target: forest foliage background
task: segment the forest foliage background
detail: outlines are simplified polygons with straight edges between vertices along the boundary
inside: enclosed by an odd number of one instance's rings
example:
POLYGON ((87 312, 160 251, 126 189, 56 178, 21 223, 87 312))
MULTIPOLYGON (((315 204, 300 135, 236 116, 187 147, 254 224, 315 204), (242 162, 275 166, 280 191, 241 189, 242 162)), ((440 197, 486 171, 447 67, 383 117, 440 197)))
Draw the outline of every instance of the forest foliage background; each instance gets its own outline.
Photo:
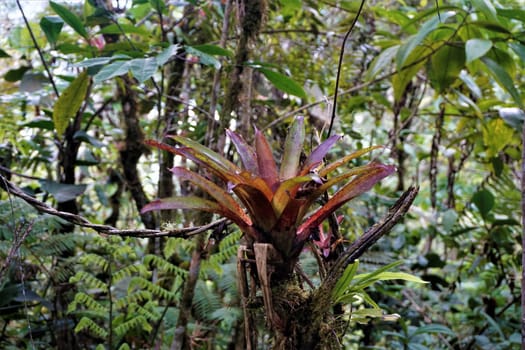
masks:
MULTIPOLYGON (((87 0, 83 2, 52 2, 37 16, 31 12, 32 1, 14 1, 2 11, 25 11, 28 21, 5 22, 0 45, 0 171, 3 190, 8 180, 48 207, 41 208, 5 191, 0 192, 0 347, 6 349, 93 348, 102 349, 177 348, 177 331, 183 323, 185 349, 243 349, 243 318, 237 281, 236 257, 241 233, 234 225, 218 224, 198 235, 180 228, 199 227, 219 218, 197 212, 140 212, 154 198, 198 193, 198 189, 173 177, 168 168, 192 163, 143 144, 146 138, 170 143, 167 134, 188 137, 233 158, 233 146, 223 130, 230 128, 251 142, 255 127, 264 132, 279 160, 287 131, 294 116, 305 115, 308 149, 323 141, 330 127, 336 84, 339 92, 333 133, 345 136, 327 156, 333 159, 376 144, 386 147, 364 157, 396 165, 396 173, 339 210, 341 239, 333 244, 347 246, 380 219, 408 186, 420 186, 420 192, 405 219, 360 258, 359 273, 369 272, 396 261, 403 261, 397 269, 423 278, 427 284, 385 280, 367 287, 367 294, 381 311, 373 311, 359 297, 345 306, 345 331, 337 335, 342 348, 353 349, 518 349, 521 342, 520 327, 521 215, 521 133, 524 117, 525 10, 519 1, 457 0, 446 2, 368 0, 346 42, 344 38, 361 8, 358 1, 179 1, 163 0, 103 1, 87 0), (195 251, 201 264, 193 288, 188 287, 195 251), (344 47, 339 81, 337 75, 342 43, 344 47), (52 216, 52 208, 74 216, 52 216)), ((315 285, 319 280, 314 254, 305 253, 299 263, 315 285)), ((361 157, 351 164, 362 165, 361 157)))

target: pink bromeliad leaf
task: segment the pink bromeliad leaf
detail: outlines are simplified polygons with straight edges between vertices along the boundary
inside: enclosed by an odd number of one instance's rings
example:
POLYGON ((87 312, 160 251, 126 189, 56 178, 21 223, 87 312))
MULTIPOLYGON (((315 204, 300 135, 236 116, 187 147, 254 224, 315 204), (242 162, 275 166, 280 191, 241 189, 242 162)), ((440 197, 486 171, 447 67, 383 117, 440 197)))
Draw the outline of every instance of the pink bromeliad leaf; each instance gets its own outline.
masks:
POLYGON ((277 166, 273 157, 272 150, 267 140, 264 136, 260 130, 256 130, 255 135, 255 147, 257 158, 260 177, 262 177, 271 189, 273 190, 279 181, 277 166))
POLYGON ((191 149, 195 150, 198 154, 202 154, 204 156, 210 161, 224 168, 224 169, 234 173, 241 170, 234 164, 222 156, 210 149, 197 142, 190 139, 178 136, 168 136, 177 142, 191 149))
POLYGON ((341 139, 341 135, 332 135, 313 150, 304 162, 300 175, 304 175, 308 173, 312 168, 320 164, 325 156, 335 143, 341 139))
POLYGON ((378 182, 385 177, 391 174, 395 171, 395 167, 390 165, 384 165, 379 163, 375 163, 375 166, 367 173, 359 176, 345 185, 330 198, 327 203, 320 208, 304 221, 297 229, 297 240, 302 241, 308 238, 310 228, 317 226, 336 210, 344 204, 359 195, 369 190, 378 182))
POLYGON ((304 117, 296 117, 294 120, 288 132, 284 146, 284 150, 280 167, 280 172, 279 176, 281 181, 287 180, 297 176, 298 172, 301 154, 304 145, 305 135, 304 117))
POLYGON ((141 213, 152 211, 181 209, 192 210, 198 210, 217 214, 221 216, 229 219, 239 226, 240 229, 249 234, 255 234, 252 228, 238 216, 220 204, 214 201, 208 200, 195 196, 187 196, 183 197, 171 197, 154 200, 143 207, 141 213))
POLYGON ((274 193, 272 200, 272 206, 274 210, 277 217, 280 217, 282 213, 288 204, 291 199, 295 198, 296 195, 300 187, 306 183, 313 182, 311 181, 317 182, 321 181, 318 175, 314 174, 309 174, 309 175, 293 177, 285 181, 280 183, 278 188, 274 193))
POLYGON ((248 215, 243 210, 237 201, 234 200, 232 196, 223 189, 211 181, 194 172, 182 167, 175 167, 170 170, 173 174, 181 179, 187 180, 198 186, 224 207, 226 209, 230 211, 232 215, 238 216, 246 225, 251 226, 252 222, 248 215))
POLYGON ((239 155, 243 164, 244 168, 249 172, 254 175, 258 175, 259 173, 256 154, 253 148, 249 145, 247 143, 241 136, 229 130, 226 130, 227 135, 229 136, 239 155))
POLYGON ((268 233, 270 229, 275 226, 277 219, 271 204, 271 200, 268 199, 264 193, 260 191, 255 187, 242 183, 234 186, 233 190, 246 209, 252 220, 254 225, 268 233))

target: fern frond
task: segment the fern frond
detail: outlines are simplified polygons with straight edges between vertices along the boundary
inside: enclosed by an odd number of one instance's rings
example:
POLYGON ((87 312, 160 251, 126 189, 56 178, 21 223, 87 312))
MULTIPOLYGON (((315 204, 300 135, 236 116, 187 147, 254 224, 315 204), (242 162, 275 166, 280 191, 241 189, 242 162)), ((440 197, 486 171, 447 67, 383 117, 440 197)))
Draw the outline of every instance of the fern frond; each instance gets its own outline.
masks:
POLYGON ((152 265, 156 267, 161 271, 180 276, 185 278, 188 274, 188 271, 185 270, 171 263, 165 259, 156 255, 150 254, 145 255, 143 261, 145 265, 152 265))
POLYGON ((76 283, 80 281, 81 281, 85 284, 86 288, 93 289, 98 289, 106 293, 108 290, 106 283, 98 279, 91 274, 84 271, 78 271, 75 275, 70 278, 70 283, 76 283))
POLYGON ((108 307, 104 306, 97 301, 89 295, 85 293, 81 292, 77 292, 75 296, 74 301, 68 306, 73 309, 74 307, 75 309, 78 304, 84 305, 90 310, 101 311, 108 312, 108 307))
POLYGON ((151 332, 153 328, 152 327, 144 316, 139 315, 128 320, 122 323, 113 329, 115 333, 118 337, 122 337, 134 329, 139 329, 147 332, 151 332))
POLYGON ((129 286, 129 290, 136 286, 137 286, 148 291, 155 296, 169 301, 176 301, 176 294, 161 287, 142 277, 133 277, 130 282, 129 286))
POLYGON ((39 256, 61 256, 65 252, 71 251, 75 249, 80 240, 80 236, 76 234, 72 233, 66 234, 55 234, 47 236, 45 239, 39 240, 39 242, 31 246, 32 251, 39 256))
POLYGON ((107 336, 107 331, 98 325, 93 321, 90 319, 86 317, 82 317, 76 326, 74 330, 77 333, 82 331, 86 331, 93 335, 94 336, 101 339, 105 339, 107 336))
POLYGON ((113 273, 111 277, 112 281, 112 284, 115 284, 127 277, 131 277, 135 274, 146 273, 145 267, 142 264, 138 265, 132 264, 134 265, 129 265, 118 270, 113 273))
POLYGON ((193 247, 193 244, 189 241, 185 239, 177 237, 178 238, 169 238, 166 242, 165 246, 164 247, 163 253, 166 258, 169 258, 176 254, 176 253, 185 252, 189 254, 193 247))
POLYGON ((157 321, 161 316, 153 307, 150 311, 146 306, 143 307, 138 304, 132 304, 130 307, 130 312, 144 317, 148 320, 153 321, 157 321))
POLYGON ((217 309, 221 308, 221 299, 217 293, 209 289, 205 282, 201 280, 199 280, 196 285, 193 300, 193 305, 195 312, 196 318, 203 320, 209 320, 211 316, 217 309))
POLYGON ((109 263, 107 259, 104 257, 100 255, 92 253, 84 253, 79 259, 80 262, 85 265, 92 265, 96 266, 100 268, 102 272, 107 272, 109 267, 109 263))
POLYGON ((124 343, 117 349, 120 350, 131 350, 130 346, 126 343, 124 343))
POLYGON ((152 298, 152 293, 146 290, 139 290, 135 292, 134 292, 116 300, 115 303, 116 308, 120 309, 128 306, 132 304, 137 304, 145 302, 143 301, 151 300, 152 298))

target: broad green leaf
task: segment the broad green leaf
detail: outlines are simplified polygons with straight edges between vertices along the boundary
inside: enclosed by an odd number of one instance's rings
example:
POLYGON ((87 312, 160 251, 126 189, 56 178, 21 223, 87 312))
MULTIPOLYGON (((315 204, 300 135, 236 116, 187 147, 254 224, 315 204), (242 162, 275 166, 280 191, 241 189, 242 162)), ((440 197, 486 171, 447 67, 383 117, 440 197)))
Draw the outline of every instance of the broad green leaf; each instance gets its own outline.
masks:
POLYGON ((284 145, 284 149, 280 167, 280 172, 279 176, 281 181, 290 179, 298 174, 300 159, 304 144, 305 134, 304 117, 299 116, 294 119, 286 137, 284 145))
POLYGON ((489 158, 497 156, 499 152, 503 150, 512 140, 514 132, 512 128, 508 126, 502 118, 497 118, 489 121, 484 126, 482 130, 483 138, 484 143, 487 148, 487 155, 489 158))
POLYGON ((241 136, 227 129, 226 133, 231 140, 235 147, 241 159, 243 165, 246 170, 251 173, 257 176, 259 175, 257 161, 254 149, 249 145, 246 142, 241 136))
POLYGON ((129 60, 133 58, 129 56, 122 54, 118 54, 108 57, 98 57, 90 59, 86 59, 82 61, 78 62, 74 64, 74 67, 82 68, 86 68, 99 66, 107 64, 113 61, 120 60, 129 60))
POLYGON ((453 228, 458 220, 458 216, 457 212, 453 209, 449 209, 442 213, 441 218, 441 223, 445 232, 445 233, 449 233, 453 228))
POLYGON ((430 333, 439 333, 449 335, 453 337, 457 336, 456 335, 452 330, 445 326, 440 324, 429 324, 417 328, 410 336, 411 338, 417 335, 425 334, 430 333))
POLYGON ((423 24, 417 34, 408 39, 408 41, 401 46, 397 52, 396 61, 397 70, 399 71, 405 64, 406 61, 416 47, 432 32, 437 29, 440 24, 445 22, 449 18, 455 15, 455 12, 451 11, 447 11, 449 12, 441 13, 440 18, 436 16, 432 18, 423 24))
POLYGON ((134 59, 129 62, 129 68, 133 76, 137 79, 140 84, 151 78, 156 72, 158 67, 157 62, 155 58, 145 58, 143 59, 134 59))
POLYGON ((152 32, 147 30, 143 27, 138 27, 134 25, 121 23, 118 25, 114 23, 106 26, 101 29, 99 33, 102 34, 136 34, 144 36, 150 36, 152 32))
POLYGON ((488 20, 497 24, 499 23, 499 20, 497 16, 496 10, 494 6, 490 0, 471 0, 471 2, 475 9, 481 12, 487 19, 488 20))
POLYGON ((277 166, 273 157, 273 153, 271 148, 263 134, 260 130, 256 130, 255 137, 255 148, 260 176, 267 184, 269 188, 273 190, 275 186, 279 181, 277 166))
POLYGON ((164 12, 166 8, 166 6, 164 0, 149 0, 149 2, 154 10, 158 12, 164 12))
POLYGON ((61 18, 53 16, 44 16, 40 21, 40 26, 45 34, 47 39, 49 43, 53 46, 55 45, 58 39, 60 33, 63 26, 64 22, 61 18))
POLYGON ((391 174, 395 171, 395 166, 378 164, 367 173, 359 176, 344 186, 331 197, 326 204, 325 204, 315 212, 298 228, 297 233, 301 238, 304 233, 312 227, 316 227, 341 206, 359 195, 369 190, 377 183, 385 177, 391 174))
POLYGON ((484 57, 482 60, 489 70, 489 71, 498 83, 510 94, 514 101, 521 109, 525 109, 523 103, 522 98, 518 90, 515 88, 513 80, 509 74, 497 63, 491 59, 484 57))
POLYGON ((465 53, 463 48, 455 46, 444 45, 431 56, 430 63, 430 68, 426 71, 434 88, 438 93, 442 93, 452 85, 458 77, 465 64, 465 53))
POLYGON ((80 18, 75 14, 65 7, 53 1, 49 1, 50 5, 54 12, 58 14, 64 21, 66 23, 73 28, 73 30, 86 39, 88 39, 88 34, 80 18))
POLYGON ((522 22, 525 23, 525 10, 518 8, 507 9, 503 8, 497 8, 496 11, 497 15, 508 18, 517 20, 522 22))
POLYGON ((189 181, 198 186, 208 194, 227 210, 231 212, 230 217, 238 217, 234 222, 244 226, 252 224, 251 220, 244 212, 237 202, 233 198, 231 195, 211 181, 198 174, 181 167, 175 167, 170 170, 175 176, 189 181))
POLYGON ((511 48, 519 57, 522 65, 525 64, 525 45, 524 45, 520 43, 510 43, 508 44, 511 48))
POLYGON ((482 189, 474 194, 471 200, 478 209, 483 218, 487 218, 488 213, 491 211, 495 203, 495 199, 493 195, 490 191, 486 189, 482 189))
POLYGON ((216 45, 206 44, 202 44, 204 45, 196 45, 192 46, 193 48, 209 55, 219 56, 232 57, 235 55, 229 50, 228 50, 216 45))
POLYGON ((332 292, 332 299, 335 300, 339 299, 346 291, 346 290, 351 283, 357 271, 359 264, 359 260, 357 260, 353 263, 348 265, 345 269, 342 275, 337 282, 332 292))
POLYGON ((74 140, 86 142, 98 148, 101 148, 105 146, 99 139, 88 134, 86 131, 82 130, 77 130, 73 136, 74 140))
POLYGON ((11 57, 7 52, 2 49, 0 49, 0 58, 6 58, 11 57))
POLYGON ((286 93, 302 98, 306 98, 307 96, 303 88, 295 81, 285 75, 270 69, 262 67, 259 67, 258 70, 276 87, 280 90, 286 93))
POLYGON ((387 68, 392 61, 396 55, 400 46, 398 44, 393 46, 389 47, 381 52, 372 62, 372 63, 367 71, 366 80, 370 80, 374 78, 377 74, 387 68))
POLYGON ((21 127, 22 126, 30 128, 38 128, 44 130, 48 130, 50 131, 54 130, 54 126, 53 121, 46 116, 47 117, 36 117, 32 119, 26 123, 21 124, 21 127))
POLYGON ((50 80, 42 73, 35 73, 28 71, 23 76, 20 82, 19 89, 22 92, 26 92, 30 93, 41 90, 44 86, 48 86, 50 80))
POLYGON ((69 119, 77 113, 86 97, 89 84, 89 79, 87 71, 83 71, 61 94, 54 106, 53 111, 53 120, 57 134, 60 138, 65 131, 68 125, 69 119))
POLYGON ((80 185, 64 184, 52 181, 46 180, 40 180, 41 189, 51 194, 59 203, 68 201, 74 199, 85 192, 87 185, 80 185))
MULTIPOLYGON (((422 283, 428 283, 420 278, 411 274, 402 272, 383 272, 379 274, 374 277, 379 281, 394 280, 402 280, 411 282, 422 283)), ((354 277, 357 279, 362 277, 362 275, 358 275, 354 277)))
POLYGON ((392 84, 394 91, 394 97, 395 101, 400 101, 405 93, 407 85, 411 82, 414 77, 425 64, 429 58, 428 57, 431 52, 431 48, 424 46, 419 46, 415 48, 407 59, 403 68, 399 70, 392 78, 392 84))
POLYGON ((114 62, 110 63, 102 68, 93 78, 94 83, 97 84, 105 80, 110 79, 117 76, 123 75, 128 73, 131 64, 129 60, 119 60, 114 62))
POLYGON ((195 56, 199 58, 200 63, 205 65, 212 66, 216 69, 220 69, 221 68, 221 64, 219 60, 212 55, 209 54, 199 50, 197 48, 189 46, 186 46, 185 49, 187 53, 195 56))
POLYGON ((167 63, 174 55, 176 55, 181 46, 177 45, 170 45, 155 57, 157 61, 157 65, 160 67, 167 63))
POLYGON ((485 55, 492 47, 492 41, 485 39, 471 39, 466 42, 465 46, 466 56, 466 62, 467 64, 485 55))
POLYGON ((352 283, 352 289, 357 290, 363 289, 365 285, 366 286, 370 285, 377 281, 376 277, 380 274, 396 267, 402 264, 402 261, 396 261, 379 268, 374 271, 365 274, 361 274, 354 276, 354 283, 352 283))
POLYGON ((525 112, 518 108, 500 108, 498 112, 500 116, 508 125, 516 130, 516 131, 521 132, 523 127, 523 124, 525 120, 525 112))
POLYGON ((24 75, 27 71, 31 69, 31 67, 27 66, 21 66, 21 67, 9 70, 4 76, 4 79, 9 82, 15 82, 21 80, 24 75))

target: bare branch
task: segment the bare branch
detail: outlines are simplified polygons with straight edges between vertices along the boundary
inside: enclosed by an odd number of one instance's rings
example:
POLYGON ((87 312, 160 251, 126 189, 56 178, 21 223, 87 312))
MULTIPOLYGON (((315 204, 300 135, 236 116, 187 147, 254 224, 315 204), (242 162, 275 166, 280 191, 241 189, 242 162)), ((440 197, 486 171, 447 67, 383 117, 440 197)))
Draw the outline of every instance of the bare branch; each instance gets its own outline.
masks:
POLYGON ((178 237, 187 238, 204 232, 224 223, 231 224, 228 220, 224 218, 217 220, 205 225, 169 230, 137 229, 121 230, 109 225, 94 224, 82 216, 66 212, 60 211, 37 199, 29 195, 17 186, 8 180, 2 175, 0 175, 0 187, 9 193, 23 200, 40 212, 58 217, 72 224, 92 229, 101 234, 116 235, 126 237, 138 237, 142 238, 161 237, 178 237))

